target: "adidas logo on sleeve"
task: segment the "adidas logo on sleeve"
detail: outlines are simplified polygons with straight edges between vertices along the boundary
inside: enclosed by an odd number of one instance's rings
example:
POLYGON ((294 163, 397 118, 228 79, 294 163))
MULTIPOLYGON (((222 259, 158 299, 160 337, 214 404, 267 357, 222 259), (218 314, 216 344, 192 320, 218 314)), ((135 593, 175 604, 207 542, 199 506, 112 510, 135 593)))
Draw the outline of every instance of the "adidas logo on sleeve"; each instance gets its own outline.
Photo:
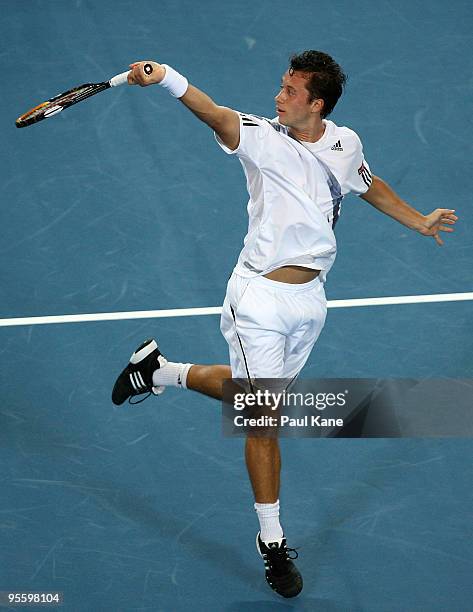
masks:
POLYGON ((343 151, 343 146, 342 148, 341 142, 339 139, 331 148, 331 150, 338 151, 343 151))
POLYGON ((239 113, 242 119, 242 122, 244 126, 253 126, 258 127, 258 125, 251 116, 248 116, 242 113, 239 113))

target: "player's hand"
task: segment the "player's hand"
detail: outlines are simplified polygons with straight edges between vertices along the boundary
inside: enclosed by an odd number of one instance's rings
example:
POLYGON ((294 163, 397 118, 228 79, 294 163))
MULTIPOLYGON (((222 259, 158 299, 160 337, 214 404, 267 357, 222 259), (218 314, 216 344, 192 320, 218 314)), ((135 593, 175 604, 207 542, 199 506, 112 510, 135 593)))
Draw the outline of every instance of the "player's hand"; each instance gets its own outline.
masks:
POLYGON ((425 216, 423 226, 418 230, 422 235, 429 236, 433 236, 439 246, 443 246, 443 242, 438 232, 454 232, 453 228, 447 226, 454 225, 458 218, 455 214, 455 210, 449 209, 437 209, 425 216))
POLYGON ((149 60, 145 61, 135 62, 130 65, 130 72, 128 75, 128 84, 133 85, 139 85, 143 87, 159 83, 161 82, 165 75, 165 68, 160 64, 149 60), (148 75, 144 67, 148 65, 152 66, 152 72, 148 75))

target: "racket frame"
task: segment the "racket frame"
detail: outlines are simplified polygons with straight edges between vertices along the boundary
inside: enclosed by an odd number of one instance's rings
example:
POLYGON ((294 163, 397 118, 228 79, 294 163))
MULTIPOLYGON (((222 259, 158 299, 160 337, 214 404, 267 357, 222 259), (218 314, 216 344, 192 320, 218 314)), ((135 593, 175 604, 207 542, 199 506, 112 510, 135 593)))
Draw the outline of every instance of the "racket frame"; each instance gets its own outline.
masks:
POLYGON ((86 83, 57 95, 42 103, 34 107, 16 119, 15 124, 17 128, 23 128, 53 116, 59 113, 63 110, 109 88, 121 85, 127 82, 128 71, 117 75, 108 81, 100 83, 86 83), (39 109, 44 109, 44 111, 38 113, 39 109), (74 97, 74 92, 81 92, 76 95, 74 97), (66 96, 70 96, 69 100, 66 96), (65 99, 61 102, 64 97, 65 99))

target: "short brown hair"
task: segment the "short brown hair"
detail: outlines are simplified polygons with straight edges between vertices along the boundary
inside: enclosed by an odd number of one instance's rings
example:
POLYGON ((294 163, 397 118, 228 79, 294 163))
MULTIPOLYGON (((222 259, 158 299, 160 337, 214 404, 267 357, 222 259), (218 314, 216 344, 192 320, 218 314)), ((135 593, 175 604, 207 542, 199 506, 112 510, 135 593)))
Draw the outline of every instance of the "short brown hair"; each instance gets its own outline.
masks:
POLYGON ((299 71, 312 74, 307 82, 306 87, 309 93, 309 103, 316 99, 323 99, 324 105, 321 116, 326 117, 331 113, 342 93, 347 80, 347 77, 340 66, 334 61, 332 57, 322 51, 307 50, 299 54, 291 55, 289 73, 291 74, 295 71, 299 71))

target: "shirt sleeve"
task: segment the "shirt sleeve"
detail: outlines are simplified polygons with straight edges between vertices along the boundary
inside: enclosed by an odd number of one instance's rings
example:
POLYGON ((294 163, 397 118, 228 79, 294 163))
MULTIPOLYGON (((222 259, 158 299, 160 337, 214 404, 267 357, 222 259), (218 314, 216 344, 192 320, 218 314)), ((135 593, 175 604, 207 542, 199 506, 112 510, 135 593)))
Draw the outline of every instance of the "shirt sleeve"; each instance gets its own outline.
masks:
POLYGON ((220 139, 218 135, 214 133, 216 141, 226 154, 233 154, 250 160, 257 164, 264 150, 264 142, 271 129, 269 120, 254 115, 238 112, 240 123, 240 139, 238 147, 233 150, 229 149, 220 139))
POLYGON ((372 174, 369 166, 364 156, 362 144, 360 139, 356 133, 352 132, 354 140, 353 150, 348 163, 346 178, 346 186, 349 191, 357 195, 362 195, 368 190, 372 182, 372 174))

